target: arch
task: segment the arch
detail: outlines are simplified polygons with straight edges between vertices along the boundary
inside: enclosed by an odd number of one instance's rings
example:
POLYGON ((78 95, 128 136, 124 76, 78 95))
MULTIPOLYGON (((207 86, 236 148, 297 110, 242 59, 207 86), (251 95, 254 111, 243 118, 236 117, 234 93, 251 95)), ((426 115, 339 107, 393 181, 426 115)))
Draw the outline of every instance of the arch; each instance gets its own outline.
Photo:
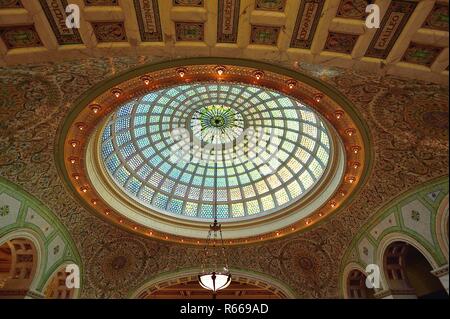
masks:
POLYGON ((368 288, 365 285, 366 272, 362 265, 358 263, 354 262, 347 264, 343 272, 342 282, 343 292, 343 297, 346 299, 370 299, 374 298, 375 291, 368 288), (357 286, 356 283, 351 283, 350 279, 357 281, 356 280, 360 281, 357 286), (355 278, 357 273, 360 273, 360 278, 355 278))
POLYGON ((448 176, 435 179, 399 195, 379 209, 359 231, 346 250, 340 264, 339 293, 341 297, 345 297, 345 290, 344 271, 348 271, 348 264, 355 263, 365 266, 366 258, 361 256, 360 245, 361 241, 367 241, 373 250, 368 257, 371 262, 380 266, 380 292, 387 288, 382 261, 382 254, 388 245, 394 241, 405 241, 417 249, 427 260, 439 274, 445 273, 445 267, 448 263, 448 176), (426 207, 430 214, 425 214, 423 220, 417 220, 405 213, 404 207, 416 200, 426 207), (423 225, 427 225, 430 229, 424 229, 423 225), (425 230, 426 234, 421 232, 425 230))
MULTIPOLYGON (((280 298, 289 299, 293 299, 297 298, 295 292, 290 287, 276 279, 264 274, 249 271, 240 269, 231 269, 232 276, 232 282, 246 283, 258 287, 266 289, 280 298)), ((179 283, 185 283, 193 280, 197 280, 198 269, 191 268, 186 270, 162 274, 147 281, 139 285, 139 287, 128 294, 128 297, 134 299, 145 298, 152 292, 159 289, 159 288, 179 283)))
POLYGON ((18 238, 22 238, 32 242, 36 250, 36 254, 37 266, 27 296, 31 298, 44 298, 42 293, 44 285, 48 282, 49 278, 62 263, 72 263, 77 264, 80 268, 80 286, 83 282, 83 275, 81 258, 76 246, 68 231, 60 221, 56 215, 52 212, 37 199, 16 185, 0 176, 0 205, 7 208, 5 214, 0 215, 0 246, 6 242, 18 238))
POLYGON ((347 283, 347 294, 350 299, 373 299, 374 291, 366 286, 366 279, 367 277, 365 273, 357 269, 353 269, 349 274, 346 281, 347 283))
POLYGON ((448 193, 441 202, 437 212, 436 219, 436 235, 439 246, 448 263, 449 259, 449 198, 448 193))
POLYGON ((45 250, 44 243, 40 240, 38 235, 34 231, 26 229, 22 229, 11 232, 0 238, 0 247, 4 247, 3 252, 6 256, 9 250, 10 258, 10 263, 9 276, 4 274, 0 290, 0 294, 5 298, 24 298, 37 291, 40 279, 44 272, 45 258, 43 254, 45 250))
POLYGON ((389 244, 384 252, 383 261, 383 266, 385 273, 386 281, 389 288, 394 294, 409 295, 414 295, 419 298, 447 298, 447 294, 439 279, 432 274, 433 269, 430 263, 420 251, 415 247, 404 241, 394 241, 389 244))
POLYGON ((397 232, 392 232, 383 237, 379 244, 377 249, 375 261, 380 268, 380 278, 382 287, 389 288, 388 282, 385 276, 386 272, 384 264, 384 259, 385 253, 389 245, 395 242, 404 242, 412 246, 420 252, 426 259, 433 269, 437 269, 439 265, 434 256, 433 258, 433 253, 429 251, 421 244, 416 240, 406 234, 397 232))
POLYGON ((76 288, 72 289, 68 289, 66 285, 66 280, 69 274, 66 270, 66 266, 69 265, 69 262, 65 262, 60 265, 49 277, 43 287, 43 293, 45 298, 54 299, 76 299, 79 297, 80 289, 76 288))

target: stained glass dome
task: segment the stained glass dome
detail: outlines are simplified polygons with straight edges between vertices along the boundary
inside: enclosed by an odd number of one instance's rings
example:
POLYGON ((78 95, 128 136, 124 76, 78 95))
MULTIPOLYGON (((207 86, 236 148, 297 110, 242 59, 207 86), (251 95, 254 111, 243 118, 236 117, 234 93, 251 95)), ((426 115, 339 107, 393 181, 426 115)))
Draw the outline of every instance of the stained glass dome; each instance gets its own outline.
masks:
POLYGON ((255 86, 222 82, 181 85, 152 92, 121 106, 108 119, 103 127, 100 149, 104 167, 112 181, 131 199, 156 212, 181 218, 201 220, 213 218, 213 205, 217 205, 217 215, 223 222, 252 218, 274 213, 302 199, 320 181, 328 167, 332 145, 327 127, 314 110, 301 102, 278 92, 255 86))

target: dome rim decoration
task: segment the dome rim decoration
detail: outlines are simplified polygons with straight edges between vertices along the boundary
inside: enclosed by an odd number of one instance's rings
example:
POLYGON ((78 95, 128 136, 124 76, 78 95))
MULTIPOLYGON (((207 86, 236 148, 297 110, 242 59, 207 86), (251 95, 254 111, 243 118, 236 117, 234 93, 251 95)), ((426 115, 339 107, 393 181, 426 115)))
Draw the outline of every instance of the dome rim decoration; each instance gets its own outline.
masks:
MULTIPOLYGON (((67 183, 70 189, 88 210, 95 212, 108 221, 144 236, 190 244, 203 244, 204 224, 194 221, 187 222, 164 217, 159 219, 162 225, 171 227, 161 227, 127 218, 123 210, 109 206, 110 197, 103 198, 97 191, 99 183, 88 173, 96 159, 92 155, 93 136, 99 134, 100 121, 119 106, 130 100, 147 92, 181 84, 213 81, 249 84, 268 88, 274 91, 290 96, 315 110, 329 130, 329 136, 334 145, 334 154, 329 158, 328 170, 332 179, 333 187, 332 192, 306 216, 294 218, 295 214, 287 206, 286 211, 274 213, 245 221, 226 220, 226 244, 241 244, 270 239, 307 229, 322 222, 332 213, 345 207, 365 182, 372 165, 368 151, 370 143, 367 129, 360 117, 345 97, 327 84, 295 71, 272 65, 248 60, 225 58, 195 58, 177 60, 142 66, 100 83, 90 90, 77 103, 61 128, 56 156, 61 157, 59 164, 59 171, 67 183), (227 71, 222 75, 218 75, 213 68, 218 65, 224 65, 227 71), (139 79, 149 74, 154 81, 150 85, 142 83, 139 79), (261 79, 255 79, 252 75, 256 70, 263 70, 265 76, 261 79), (94 114, 89 105, 101 105, 100 111, 94 114), (187 76, 180 77, 177 73, 177 69, 182 67, 187 76), (189 226, 181 232, 174 232, 169 229, 189 226), (78 140, 77 147, 70 145, 73 140, 78 140), (341 113, 345 114, 343 121, 336 115, 341 113), (352 151, 356 154, 357 161, 353 160, 352 151), (282 220, 286 223, 275 223, 282 220), (192 229, 198 228, 198 233, 192 229)), ((330 181, 322 178, 318 183, 320 187, 330 181)))

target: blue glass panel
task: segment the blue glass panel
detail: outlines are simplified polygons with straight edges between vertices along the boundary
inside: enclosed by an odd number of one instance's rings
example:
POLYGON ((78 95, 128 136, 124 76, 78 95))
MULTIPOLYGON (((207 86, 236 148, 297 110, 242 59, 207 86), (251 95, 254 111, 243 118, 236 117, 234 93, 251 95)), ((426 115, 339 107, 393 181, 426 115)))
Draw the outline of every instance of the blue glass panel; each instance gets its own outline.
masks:
MULTIPOLYGON (((326 126, 311 108, 283 94, 258 87, 224 82, 219 84, 187 84, 163 89, 147 94, 120 107, 105 126, 101 135, 100 155, 104 160, 106 170, 130 197, 138 199, 150 208, 191 217, 212 218, 213 185, 217 184, 218 218, 222 219, 254 216, 267 211, 276 211, 276 205, 285 205, 302 198, 323 175, 330 159, 331 141, 326 126), (211 136, 216 135, 215 141, 232 140, 242 132, 241 124, 256 129, 263 127, 266 135, 259 137, 258 146, 266 150, 257 149, 259 156, 255 159, 253 152, 238 155, 217 163, 218 169, 215 173, 213 161, 195 162, 189 158, 172 161, 174 142, 170 132, 175 128, 190 128, 194 131, 192 113, 199 109, 208 110, 214 115, 224 116, 224 123, 231 126, 216 131, 225 133, 211 133, 209 139, 199 136, 204 142, 211 143, 211 136), (262 164, 274 151, 278 151, 277 158, 281 163, 276 175, 264 173, 262 164), (278 136, 278 140, 270 140, 270 134, 278 136), (114 149, 115 142, 119 149, 114 149), (227 108, 232 110, 224 112, 227 108)), ((205 131, 204 126, 212 123, 204 111, 196 120, 199 124, 197 131, 205 131)), ((201 150, 195 149, 193 154, 198 154, 201 150)), ((229 155, 234 153, 227 149, 229 155)))

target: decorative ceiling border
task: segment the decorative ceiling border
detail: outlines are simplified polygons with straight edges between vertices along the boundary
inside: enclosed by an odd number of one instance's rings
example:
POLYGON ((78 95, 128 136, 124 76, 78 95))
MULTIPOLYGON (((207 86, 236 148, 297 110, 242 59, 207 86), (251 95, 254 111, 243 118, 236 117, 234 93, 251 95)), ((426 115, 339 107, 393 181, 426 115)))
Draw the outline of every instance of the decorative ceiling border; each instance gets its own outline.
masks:
POLYGON ((48 20, 59 45, 78 44, 82 44, 83 42, 80 35, 78 29, 71 29, 66 26, 66 15, 65 10, 68 5, 67 0, 61 0, 57 1, 53 0, 39 0, 39 1, 48 20))
POLYGON ((351 69, 381 75, 394 75, 448 85, 448 0, 411 1, 399 0, 379 2, 382 26, 379 30, 365 28, 364 21, 367 0, 352 1, 344 0, 265 1, 253 0, 244 3, 239 0, 208 1, 192 0, 163 1, 151 0, 131 0, 127 1, 107 0, 72 0, 80 9, 80 28, 76 30, 67 29, 64 22, 68 14, 63 9, 68 0, 48 0, 30 1, 8 0, 0 6, 0 66, 51 61, 67 61, 87 57, 144 56, 158 58, 163 55, 180 57, 201 56, 252 57, 256 59, 271 59, 275 61, 281 57, 287 63, 298 63, 304 61, 318 65, 351 69), (328 34, 333 34, 333 44, 328 43, 328 34), (415 48, 414 42, 428 49, 415 48))
POLYGON ((238 34, 239 18, 240 0, 219 0, 219 12, 223 12, 218 16, 217 33, 217 43, 236 43, 237 41, 238 34))
POLYGON ((163 41, 163 37, 161 28, 160 15, 157 0, 146 1, 142 0, 134 0, 134 4, 136 9, 137 20, 139 27, 141 37, 142 41, 155 42, 163 41))
POLYGON ((380 27, 377 31, 365 55, 365 56, 375 58, 386 59, 401 33, 406 24, 417 6, 417 2, 409 1, 397 1, 399 0, 391 2, 383 19, 380 27))
POLYGON ((293 48, 310 49, 312 44, 316 29, 318 25, 322 12, 325 1, 317 0, 304 0, 301 4, 297 17, 294 30, 293 32, 290 46, 293 48))

